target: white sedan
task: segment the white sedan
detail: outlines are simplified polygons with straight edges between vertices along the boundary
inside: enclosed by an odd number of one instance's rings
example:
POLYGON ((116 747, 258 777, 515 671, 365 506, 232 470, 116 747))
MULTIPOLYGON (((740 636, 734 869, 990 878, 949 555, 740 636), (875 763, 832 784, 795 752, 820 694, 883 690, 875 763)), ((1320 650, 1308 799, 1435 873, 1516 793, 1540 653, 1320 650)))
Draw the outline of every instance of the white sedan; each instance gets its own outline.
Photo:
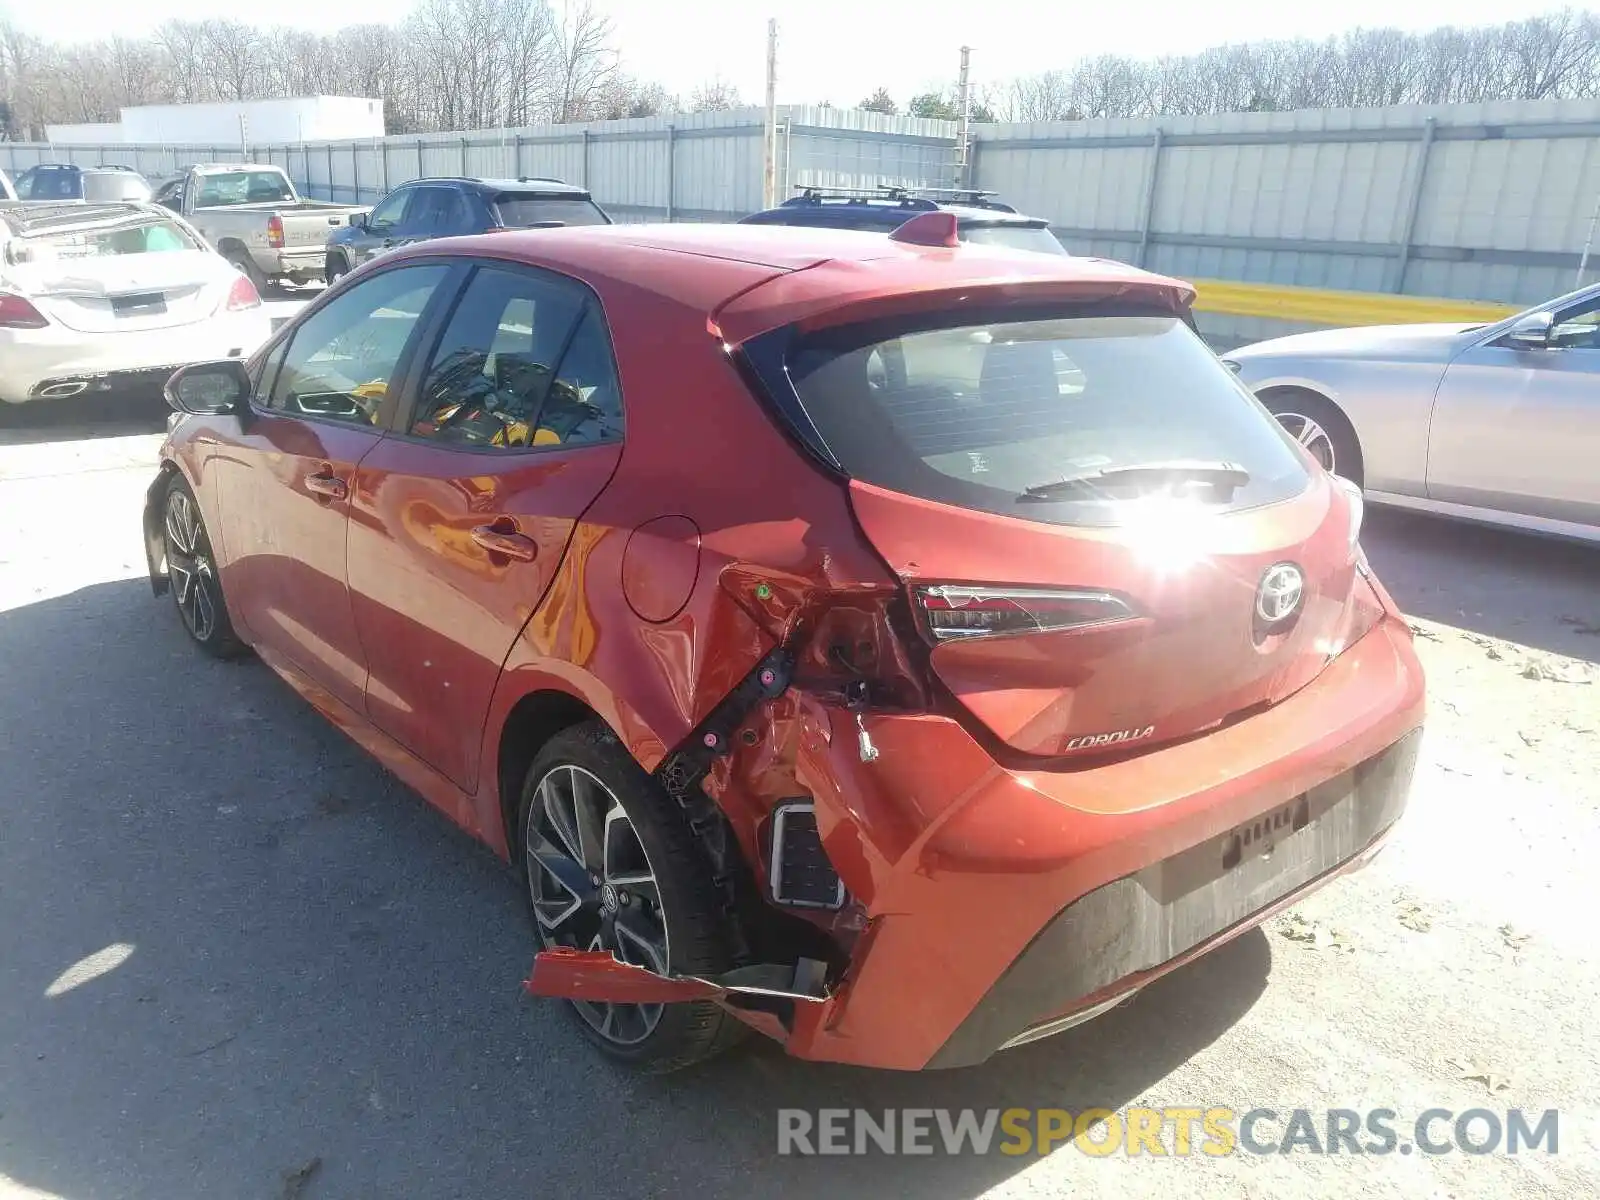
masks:
POLYGON ((160 384, 178 366, 198 361, 248 357, 270 336, 271 322, 254 287, 182 219, 153 205, 136 203, 89 205, 0 207, 0 400, 12 404, 58 399, 135 384, 160 384))

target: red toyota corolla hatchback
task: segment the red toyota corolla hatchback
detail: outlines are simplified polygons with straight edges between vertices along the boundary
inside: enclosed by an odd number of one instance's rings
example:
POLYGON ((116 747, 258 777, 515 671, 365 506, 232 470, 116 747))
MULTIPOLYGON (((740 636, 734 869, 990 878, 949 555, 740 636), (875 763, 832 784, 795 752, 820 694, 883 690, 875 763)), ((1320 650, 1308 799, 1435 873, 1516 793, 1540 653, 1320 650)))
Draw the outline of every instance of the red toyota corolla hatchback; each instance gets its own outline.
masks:
POLYGON ((1362 557, 1360 494, 1314 465, 1188 328, 1189 286, 1109 262, 958 245, 940 213, 886 235, 748 226, 609 227, 435 241, 382 257, 331 288, 248 362, 187 367, 168 385, 176 419, 144 514, 152 578, 201 648, 222 656, 250 648, 352 737, 520 872, 539 940, 528 990, 566 1000, 584 1034, 612 1055, 658 1071, 698 1061, 752 1026, 804 1058, 908 1069, 969 1064, 1091 1017, 1372 855, 1405 806, 1423 715, 1423 680, 1406 625, 1362 557))

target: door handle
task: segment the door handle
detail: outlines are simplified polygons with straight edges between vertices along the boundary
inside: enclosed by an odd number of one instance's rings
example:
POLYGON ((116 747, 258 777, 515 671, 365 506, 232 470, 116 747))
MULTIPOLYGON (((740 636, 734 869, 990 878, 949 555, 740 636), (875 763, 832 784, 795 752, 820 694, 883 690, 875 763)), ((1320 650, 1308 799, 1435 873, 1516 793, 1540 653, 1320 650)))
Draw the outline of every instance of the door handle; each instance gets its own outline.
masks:
POLYGON ((305 485, 308 491, 317 496, 335 500, 345 499, 348 493, 347 485, 344 481, 331 474, 331 470, 326 469, 320 472, 305 477, 305 485))
POLYGON ((525 535, 517 532, 512 522, 503 519, 492 524, 474 527, 470 534, 475 543, 492 553, 521 562, 531 562, 536 558, 538 544, 525 535))

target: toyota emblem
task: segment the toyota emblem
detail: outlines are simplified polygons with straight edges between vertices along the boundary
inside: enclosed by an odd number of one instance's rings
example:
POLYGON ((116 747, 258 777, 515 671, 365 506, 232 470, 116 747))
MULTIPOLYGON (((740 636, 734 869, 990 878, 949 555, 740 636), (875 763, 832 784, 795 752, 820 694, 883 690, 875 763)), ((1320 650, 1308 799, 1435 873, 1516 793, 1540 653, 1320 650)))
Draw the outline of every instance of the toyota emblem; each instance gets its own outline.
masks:
POLYGON ((1304 595, 1304 575, 1300 568, 1291 563, 1280 563, 1272 566, 1265 572, 1258 587, 1255 607, 1257 617, 1265 624, 1274 625, 1285 621, 1298 611, 1304 595))

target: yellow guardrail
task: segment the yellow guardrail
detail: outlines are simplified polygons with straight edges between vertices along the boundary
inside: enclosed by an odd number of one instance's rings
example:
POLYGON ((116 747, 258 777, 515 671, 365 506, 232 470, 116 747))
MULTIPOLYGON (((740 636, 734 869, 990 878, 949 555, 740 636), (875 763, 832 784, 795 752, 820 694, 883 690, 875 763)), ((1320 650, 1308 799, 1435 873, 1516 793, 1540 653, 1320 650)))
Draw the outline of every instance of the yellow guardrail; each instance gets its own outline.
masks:
POLYGON ((1494 322, 1516 313, 1518 308, 1501 304, 1417 296, 1331 290, 1202 279, 1190 281, 1198 292, 1194 308, 1200 312, 1330 326, 1350 326, 1419 323, 1494 322))

